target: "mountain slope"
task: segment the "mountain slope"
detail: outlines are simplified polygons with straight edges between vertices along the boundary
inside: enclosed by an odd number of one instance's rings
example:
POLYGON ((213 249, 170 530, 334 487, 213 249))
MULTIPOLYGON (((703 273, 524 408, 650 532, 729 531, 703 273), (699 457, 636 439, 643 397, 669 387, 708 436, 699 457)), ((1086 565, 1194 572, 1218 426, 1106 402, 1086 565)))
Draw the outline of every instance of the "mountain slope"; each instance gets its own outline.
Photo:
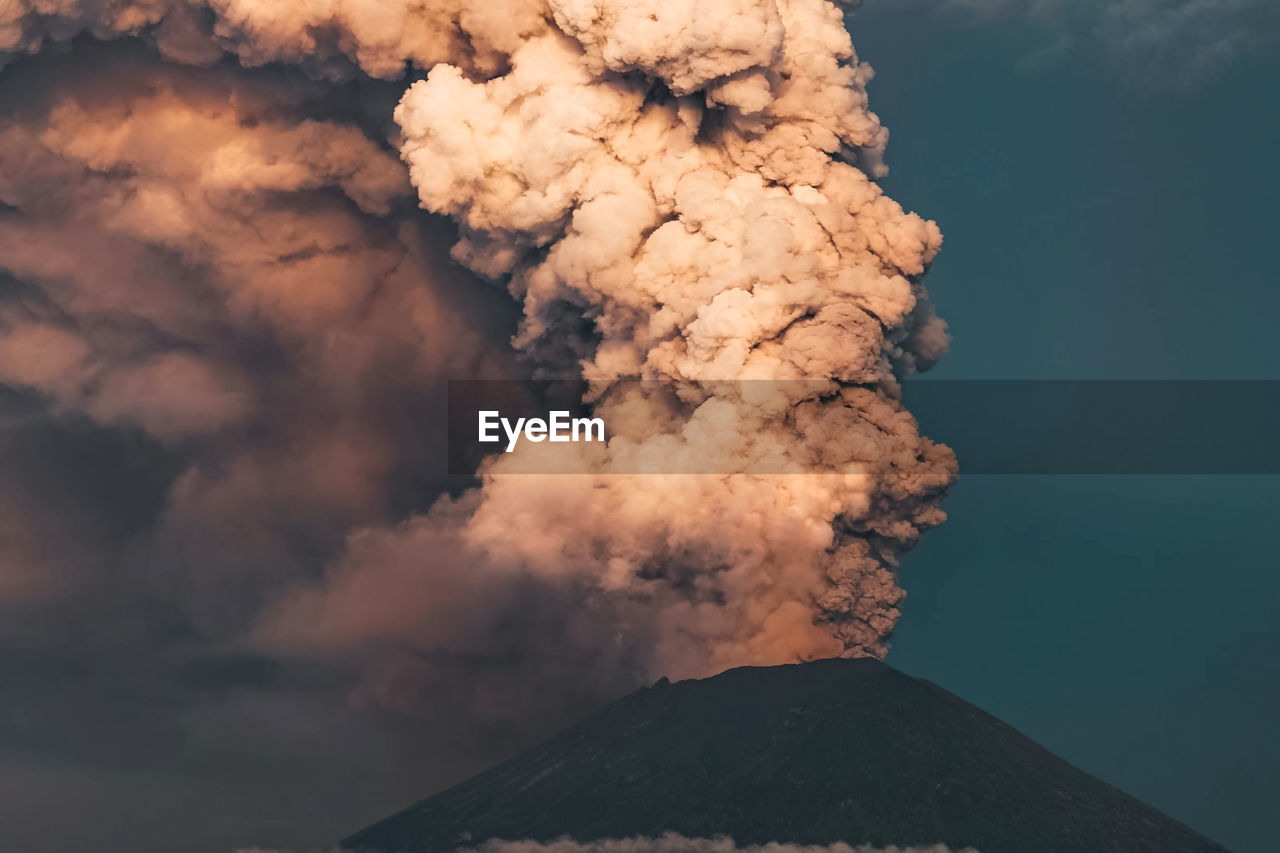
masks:
POLYGON ((1064 762, 1000 721, 927 681, 914 679, 874 660, 825 660, 800 665, 733 669, 709 679, 659 684, 631 694, 531 750, 362 831, 343 842, 347 849, 385 853, 429 853, 491 838, 548 840, 564 835, 585 840, 678 832, 690 838, 729 835, 741 845, 777 841, 802 843, 947 844, 992 853, 1186 853, 1225 849, 1164 815, 1064 762))

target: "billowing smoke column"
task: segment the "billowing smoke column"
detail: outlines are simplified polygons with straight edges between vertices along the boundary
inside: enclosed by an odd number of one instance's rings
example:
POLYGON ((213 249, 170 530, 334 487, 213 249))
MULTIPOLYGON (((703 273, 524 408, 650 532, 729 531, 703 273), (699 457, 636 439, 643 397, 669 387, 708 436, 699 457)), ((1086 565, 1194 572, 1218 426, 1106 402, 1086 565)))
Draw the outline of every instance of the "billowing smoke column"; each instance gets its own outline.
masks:
POLYGON ((270 567, 273 583, 250 606, 253 641, 278 653, 353 659, 367 669, 366 693, 395 704, 467 678, 478 706, 519 706, 509 675, 580 682, 585 673, 700 675, 731 665, 839 655, 883 655, 900 606, 896 559, 943 516, 937 503, 956 472, 951 452, 922 438, 899 400, 899 378, 934 362, 947 342, 919 280, 942 242, 937 228, 888 200, 875 183, 887 135, 867 106, 868 67, 857 63, 839 8, 826 0, 560 0, 387 2, 22 0, 0 12, 0 51, 15 57, 79 35, 143 37, 169 62, 209 70, 143 70, 132 97, 77 77, 42 107, 15 106, 5 132, 6 269, 41 292, 0 316, 0 381, 28 388, 101 425, 126 426, 188 456, 149 539, 132 534, 121 561, 270 567), (438 377, 486 375, 492 368, 432 289, 440 270, 417 254, 401 196, 415 188, 424 208, 455 218, 462 234, 452 256, 479 275, 505 284, 524 310, 515 345, 540 376, 584 376, 615 437, 608 447, 578 450, 561 475, 523 476, 538 450, 522 450, 485 466, 480 487, 406 519, 386 498, 399 455, 422 452, 390 413, 438 377), (383 150, 368 103, 341 119, 313 116, 314 92, 370 78, 396 79, 413 67, 430 70, 399 101, 396 140, 413 182, 383 150), (310 82, 261 88, 238 82, 227 56, 250 68, 297 64, 310 82), (636 474, 637 461, 696 459, 714 475, 636 474), (339 554, 298 533, 318 527, 350 536, 339 554), (104 274, 97 252, 127 261, 129 285, 104 274), (399 370, 406 353, 420 361, 416 373, 399 370))
POLYGON ((492 559, 520 563, 537 573, 575 576, 600 594, 645 602, 657 623, 658 661, 681 674, 704 674, 728 665, 846 654, 883 656, 902 596, 892 573, 898 554, 943 517, 936 502, 955 472, 951 453, 923 439, 898 403, 896 376, 934 361, 946 342, 918 280, 942 242, 936 226, 904 212, 872 183, 886 135, 866 105, 867 68, 857 65, 839 10, 826 0, 726 0, 716 3, 550 1, 555 27, 531 36, 512 53, 507 74, 475 83, 459 67, 439 66, 407 92, 396 112, 413 181, 426 208, 454 216, 464 229, 453 255, 482 275, 505 279, 525 310, 516 345, 544 367, 580 366, 616 435, 609 451, 583 467, 602 476, 539 479, 502 476, 522 469, 519 457, 493 464, 465 536, 492 559), (626 461, 645 456, 714 459, 722 477, 618 476, 626 461), (692 416, 671 427, 670 399, 646 386, 613 386, 628 377, 674 384, 692 416), (775 467, 767 474, 749 473, 765 459, 775 467), (728 380, 789 380, 760 385, 728 380))

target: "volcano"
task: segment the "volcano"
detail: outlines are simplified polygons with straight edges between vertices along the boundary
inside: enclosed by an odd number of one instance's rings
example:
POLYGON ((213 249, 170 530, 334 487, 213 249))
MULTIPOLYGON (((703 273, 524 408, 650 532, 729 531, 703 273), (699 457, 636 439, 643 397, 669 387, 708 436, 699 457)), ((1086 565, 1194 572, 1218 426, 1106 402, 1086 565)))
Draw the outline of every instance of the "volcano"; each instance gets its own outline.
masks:
POLYGON ((677 833, 688 838, 728 836, 741 845, 786 842, 805 844, 944 845, 993 853, 1206 853, 1226 848, 1060 759, 1004 723, 937 686, 870 659, 840 659, 785 666, 735 668, 709 679, 659 683, 632 693, 536 747, 349 837, 342 848, 363 853, 437 853, 495 838, 549 841, 565 835, 580 841, 677 833))

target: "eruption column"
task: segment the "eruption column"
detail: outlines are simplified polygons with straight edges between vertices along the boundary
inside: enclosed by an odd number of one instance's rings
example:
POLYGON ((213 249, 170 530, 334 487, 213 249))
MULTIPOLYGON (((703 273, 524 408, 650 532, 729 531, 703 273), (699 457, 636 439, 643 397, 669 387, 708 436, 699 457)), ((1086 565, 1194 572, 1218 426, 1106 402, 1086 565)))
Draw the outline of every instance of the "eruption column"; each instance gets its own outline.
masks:
POLYGON ((477 83, 456 66, 440 65, 408 90, 395 114, 405 138, 402 152, 424 207, 456 218, 463 230, 453 256, 481 275, 505 280, 525 312, 516 344, 546 376, 580 372, 615 436, 607 451, 584 450, 570 477, 504 477, 529 468, 535 447, 485 466, 483 490, 463 537, 487 558, 571 581, 589 598, 619 601, 625 626, 647 626, 664 671, 698 676, 732 664, 776 662, 839 654, 883 656, 903 595, 893 574, 898 554, 944 517, 937 503, 956 472, 951 452, 922 438, 899 402, 899 377, 932 363, 945 347, 945 334, 919 280, 942 242, 936 226, 902 210, 874 184, 887 135, 867 106, 868 67, 857 64, 839 9, 824 0, 730 0, 695 2, 551 0, 556 27, 525 41, 511 55, 508 73, 477 83), (679 472, 682 459, 696 459, 718 473, 710 476, 633 474, 646 456, 679 472))

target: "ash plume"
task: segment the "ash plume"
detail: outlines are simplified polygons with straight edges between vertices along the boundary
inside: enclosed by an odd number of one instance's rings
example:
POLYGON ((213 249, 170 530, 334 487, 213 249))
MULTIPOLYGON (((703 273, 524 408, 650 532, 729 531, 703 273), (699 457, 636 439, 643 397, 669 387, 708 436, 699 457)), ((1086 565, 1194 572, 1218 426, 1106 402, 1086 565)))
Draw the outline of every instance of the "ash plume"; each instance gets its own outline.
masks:
POLYGON ((919 280, 942 242, 936 226, 902 210, 874 184, 887 135, 867 106, 868 68, 857 63, 839 9, 824 0, 695 4, 553 2, 556 29, 529 39, 512 54, 507 74, 477 83, 456 66, 438 66, 408 90, 396 112, 411 177, 426 208, 457 218, 463 233, 453 255, 480 274, 504 280, 525 311, 515 345, 545 372, 580 370, 616 434, 607 452, 582 461, 583 475, 536 480, 503 476, 522 469, 519 457, 493 463, 463 537, 485 556, 583 586, 588 596, 622 601, 625 623, 655 637, 658 665, 679 675, 705 675, 723 667, 845 654, 883 656, 902 596, 892 569, 922 530, 943 520, 937 501, 956 472, 950 452, 922 438, 899 402, 899 377, 934 361, 946 340, 919 280), (649 452, 717 459, 723 476, 688 480, 618 474, 620 457, 649 452), (676 384, 687 419, 672 428, 669 396, 623 388, 626 378, 676 384), (792 465, 783 476, 752 474, 752 464, 765 456, 792 465), (734 380, 791 380, 761 395, 734 380))
MULTIPOLYGON (((137 598, 174 600, 196 635, 284 656, 347 662, 363 673, 357 696, 391 707, 420 707, 447 693, 498 718, 545 701, 546 684, 573 685, 564 701, 587 701, 652 674, 705 675, 729 665, 884 653, 904 595, 895 578, 898 557, 944 517, 938 505, 956 470, 950 451, 923 438, 900 402, 900 379, 940 357, 947 339, 920 280, 942 243, 938 228, 889 200, 876 184, 887 134, 867 105, 868 67, 857 61, 840 9, 826 0, 397 2, 19 0, 0 17, 0 51, 11 63, 0 78, 0 255, 11 281, 0 304, 0 382, 39 398, 43 418, 136 438, 157 471, 154 501, 126 524, 104 527, 90 555, 7 536, 1 593, 47 608, 124 579, 146 589, 137 598), (523 312, 513 345, 536 376, 584 378, 616 436, 607 448, 575 451, 565 475, 518 478, 536 447, 485 465, 479 487, 452 496, 423 469, 440 427, 422 401, 442 378, 511 375, 495 341, 509 332, 483 316, 494 302, 460 295, 458 275, 433 247, 442 232, 411 205, 457 222, 453 260, 508 289, 523 312), (709 459, 721 474, 685 477, 621 473, 645 455, 709 459), (119 49, 87 40, 128 39, 119 49)), ((58 529, 72 518, 51 508, 26 529, 58 529)), ((43 508, 7 483, 0 504, 43 508)))

